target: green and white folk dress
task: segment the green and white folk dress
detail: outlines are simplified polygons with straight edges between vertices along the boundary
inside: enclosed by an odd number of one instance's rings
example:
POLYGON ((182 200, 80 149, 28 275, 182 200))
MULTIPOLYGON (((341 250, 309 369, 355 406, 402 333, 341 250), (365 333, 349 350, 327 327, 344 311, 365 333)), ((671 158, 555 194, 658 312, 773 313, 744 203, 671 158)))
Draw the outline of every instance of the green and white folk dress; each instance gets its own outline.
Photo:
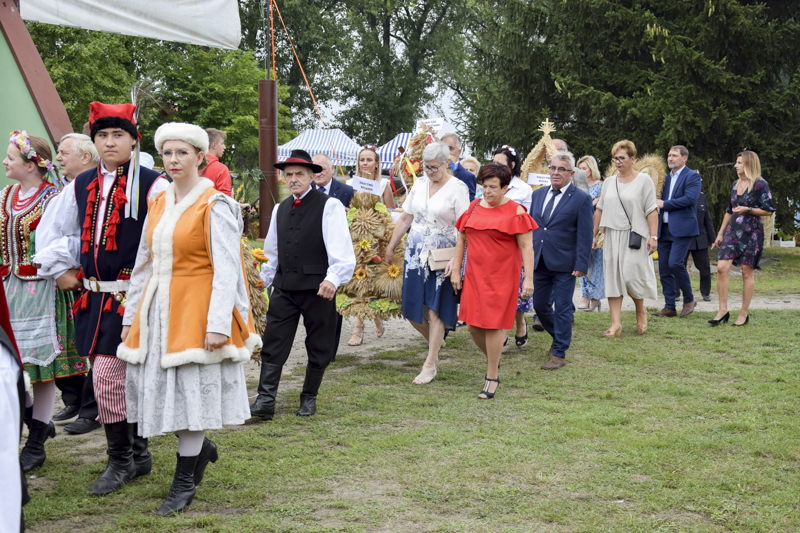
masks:
POLYGON ((71 293, 58 290, 55 281, 41 278, 32 263, 35 247, 36 230, 48 203, 57 193, 56 188, 45 182, 38 189, 31 188, 26 194, 20 195, 20 184, 9 185, 0 192, 0 246, 2 250, 2 276, 8 302, 11 324, 23 362, 30 378, 31 383, 51 381, 57 378, 83 374, 89 371, 87 359, 77 355, 72 305, 74 299, 71 293))

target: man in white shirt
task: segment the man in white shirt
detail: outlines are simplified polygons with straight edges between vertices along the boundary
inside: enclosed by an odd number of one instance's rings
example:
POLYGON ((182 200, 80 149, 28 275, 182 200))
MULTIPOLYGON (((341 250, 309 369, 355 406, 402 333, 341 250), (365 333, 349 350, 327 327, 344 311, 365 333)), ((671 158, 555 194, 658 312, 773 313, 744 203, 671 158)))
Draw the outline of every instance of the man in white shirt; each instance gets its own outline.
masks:
POLYGON ((304 150, 294 150, 285 162, 274 165, 284 172, 284 178, 292 195, 274 208, 269 229, 264 244, 264 254, 269 261, 262 266, 261 277, 265 287, 273 286, 263 339, 261 372, 257 398, 251 407, 251 415, 270 420, 274 417, 275 400, 283 366, 288 359, 301 315, 305 326, 308 361, 298 416, 312 416, 316 411, 316 398, 326 368, 336 354, 335 342, 338 317, 334 299, 337 288, 351 280, 356 263, 344 208, 340 201, 311 188, 313 174, 323 171, 304 150))

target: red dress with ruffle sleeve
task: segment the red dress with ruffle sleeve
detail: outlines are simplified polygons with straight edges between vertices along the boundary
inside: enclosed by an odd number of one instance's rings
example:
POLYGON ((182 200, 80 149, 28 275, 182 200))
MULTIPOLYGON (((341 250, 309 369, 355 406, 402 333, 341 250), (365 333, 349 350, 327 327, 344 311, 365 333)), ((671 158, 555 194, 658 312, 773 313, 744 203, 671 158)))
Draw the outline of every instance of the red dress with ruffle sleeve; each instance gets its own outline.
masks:
POLYGON ((467 242, 467 258, 458 319, 470 325, 487 329, 511 329, 514 325, 522 263, 521 253, 515 235, 532 231, 538 227, 532 218, 526 213, 518 215, 517 210, 520 204, 510 200, 494 208, 485 208, 480 205, 480 199, 476 199, 459 219, 455 227, 461 232, 466 232, 467 242))

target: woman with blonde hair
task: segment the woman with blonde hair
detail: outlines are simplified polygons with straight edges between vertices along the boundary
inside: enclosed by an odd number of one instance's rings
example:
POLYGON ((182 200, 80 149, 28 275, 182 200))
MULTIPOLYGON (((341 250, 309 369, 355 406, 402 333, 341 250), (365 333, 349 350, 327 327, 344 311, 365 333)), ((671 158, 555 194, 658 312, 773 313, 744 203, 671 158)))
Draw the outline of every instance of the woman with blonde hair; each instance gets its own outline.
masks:
MULTIPOLYGON (((388 179, 382 178, 381 171, 381 162, 380 157, 375 146, 366 145, 359 151, 357 159, 357 166, 355 177, 359 177, 375 181, 380 180, 381 184, 380 193, 383 202, 387 208, 394 208, 395 204, 391 186, 388 179)), ((358 346, 363 343, 364 327, 364 323, 362 319, 357 317, 353 332, 348 343, 349 346, 358 346)), ((376 335, 379 339, 383 336, 385 329, 381 318, 376 317, 374 321, 376 328, 376 335)), ((347 181, 347 185, 352 185, 353 179, 347 181)), ((354 236, 354 246, 358 241, 354 236)))
MULTIPOLYGON (((603 273, 603 249, 598 247, 592 251, 588 273, 579 278, 582 296, 578 309, 586 311, 601 311, 601 299, 605 297, 603 273)), ((599 200, 602 188, 602 177, 599 171, 596 160, 593 156, 587 155, 580 158, 577 163, 577 167, 586 173, 590 195, 592 199, 593 211, 599 200)))
POLYGON ((727 304, 729 283, 729 272, 731 265, 740 266, 743 280, 743 301, 738 316, 733 325, 742 326, 749 322, 748 310, 754 291, 754 270, 758 269, 764 243, 764 229, 761 217, 770 215, 775 211, 768 183, 761 175, 761 167, 758 155, 754 152, 746 150, 738 154, 734 167, 739 179, 733 184, 729 201, 724 218, 714 244, 719 249, 717 268, 717 283, 719 302, 719 309, 716 317, 708 322, 713 326, 717 326, 721 322, 727 323, 730 317, 727 304))
POLYGON ((657 227, 658 219, 655 188, 651 178, 645 173, 640 173, 633 168, 637 153, 634 143, 628 140, 623 140, 616 143, 611 150, 612 158, 618 173, 604 181, 594 217, 594 235, 593 250, 598 248, 596 237, 599 230, 604 231, 604 244, 603 263, 605 292, 608 299, 611 322, 610 327, 603 333, 603 337, 619 337, 621 333, 621 310, 624 293, 629 294, 636 305, 637 333, 642 334, 647 331, 647 311, 644 304, 644 298, 656 299, 657 295, 655 272, 651 255, 657 250, 657 227))
MULTIPOLYGON (((465 158, 461 160, 461 166, 469 172, 473 174, 477 180, 479 177, 479 173, 481 166, 480 162, 475 158, 470 156, 465 158)), ((482 185, 479 181, 476 187, 476 191, 475 198, 482 198, 482 185)))

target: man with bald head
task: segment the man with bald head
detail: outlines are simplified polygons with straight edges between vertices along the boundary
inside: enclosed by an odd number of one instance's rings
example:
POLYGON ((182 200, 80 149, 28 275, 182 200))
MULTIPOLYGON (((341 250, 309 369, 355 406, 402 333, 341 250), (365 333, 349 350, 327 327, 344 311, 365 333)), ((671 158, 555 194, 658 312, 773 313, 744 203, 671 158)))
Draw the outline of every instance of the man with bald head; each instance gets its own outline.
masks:
POLYGON ((352 199, 354 194, 354 189, 350 186, 333 179, 334 169, 330 159, 325 153, 318 153, 312 157, 313 163, 321 167, 321 171, 314 174, 313 178, 314 184, 317 190, 331 197, 339 200, 343 204, 345 208, 349 208, 352 199))

